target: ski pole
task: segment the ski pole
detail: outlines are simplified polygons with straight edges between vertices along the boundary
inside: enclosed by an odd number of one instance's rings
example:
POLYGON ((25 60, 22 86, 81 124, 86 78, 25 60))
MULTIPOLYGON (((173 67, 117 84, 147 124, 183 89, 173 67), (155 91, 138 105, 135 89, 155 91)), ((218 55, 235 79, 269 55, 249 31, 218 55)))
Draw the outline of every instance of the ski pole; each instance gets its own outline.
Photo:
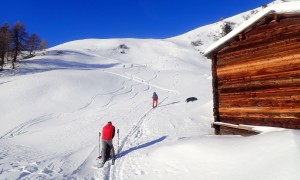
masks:
POLYGON ((117 153, 119 153, 119 129, 117 130, 118 138, 118 145, 117 148, 118 146, 117 153))
POLYGON ((100 150, 101 152, 100 148, 100 145, 101 141, 100 143, 101 136, 101 132, 99 132, 99 156, 98 156, 99 158, 101 154, 100 150))

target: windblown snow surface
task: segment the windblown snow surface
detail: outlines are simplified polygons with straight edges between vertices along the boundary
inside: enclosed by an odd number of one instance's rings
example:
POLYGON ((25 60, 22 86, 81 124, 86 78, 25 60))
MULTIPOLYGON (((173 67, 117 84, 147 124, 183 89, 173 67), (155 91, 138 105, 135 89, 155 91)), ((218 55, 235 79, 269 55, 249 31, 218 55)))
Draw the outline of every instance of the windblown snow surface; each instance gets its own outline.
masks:
MULTIPOLYGON (((0 179, 110 179, 114 180, 153 179, 173 180, 177 179, 236 180, 244 179, 249 180, 280 180, 284 179, 295 180, 300 178, 300 134, 299 130, 274 129, 270 128, 262 134, 250 137, 230 136, 213 136, 210 125, 213 120, 212 109, 211 62, 201 54, 213 41, 213 36, 219 30, 221 21, 170 39, 88 39, 69 42, 49 49, 42 54, 31 59, 20 61, 16 69, 2 72, 0 82, 0 179), (98 133, 109 120, 121 131, 114 139, 114 145, 117 152, 116 165, 107 162, 101 170, 97 168, 98 162, 96 158, 99 154, 99 138, 98 133), (153 110, 151 98, 153 92, 157 92, 159 99, 159 106, 153 110), (191 41, 201 40, 202 45, 196 47, 191 45, 191 41), (186 103, 185 99, 192 96, 197 97, 197 101, 186 103), (120 44, 125 44, 129 49, 121 49, 120 44)), ((242 14, 226 20, 240 23, 242 19, 242 14)))

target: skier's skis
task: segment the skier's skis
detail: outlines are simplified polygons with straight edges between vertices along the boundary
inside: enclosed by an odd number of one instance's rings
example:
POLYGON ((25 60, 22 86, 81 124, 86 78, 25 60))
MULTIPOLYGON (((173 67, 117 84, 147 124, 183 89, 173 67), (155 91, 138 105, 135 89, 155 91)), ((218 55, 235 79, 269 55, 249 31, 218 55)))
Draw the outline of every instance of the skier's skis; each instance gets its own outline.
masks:
POLYGON ((114 158, 112 157, 111 150, 112 149, 108 148, 107 149, 106 155, 107 157, 105 161, 105 162, 103 162, 102 157, 102 155, 99 156, 95 159, 98 160, 98 168, 102 168, 107 161, 111 160, 112 158, 112 165, 114 165, 114 158))

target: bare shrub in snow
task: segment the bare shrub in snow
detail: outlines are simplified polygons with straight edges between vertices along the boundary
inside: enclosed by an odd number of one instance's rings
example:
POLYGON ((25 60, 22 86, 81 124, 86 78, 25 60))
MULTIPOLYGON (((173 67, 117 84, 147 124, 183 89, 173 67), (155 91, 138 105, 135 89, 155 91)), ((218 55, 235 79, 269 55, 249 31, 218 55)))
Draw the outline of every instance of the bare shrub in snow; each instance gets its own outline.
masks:
POLYGON ((247 20, 252 16, 249 14, 245 15, 243 15, 244 20, 247 20))
POLYGON ((218 40, 221 38, 218 34, 214 34, 216 35, 213 35, 213 41, 217 41, 218 40))
POLYGON ((230 22, 224 22, 222 26, 221 24, 221 34, 220 32, 221 37, 223 37, 232 31, 234 26, 235 26, 236 23, 230 22))
POLYGON ((123 49, 129 49, 129 48, 126 44, 122 44, 118 46, 120 47, 118 48, 123 49))
POLYGON ((60 50, 55 52, 57 53, 56 54, 54 54, 59 56, 64 54, 64 52, 60 50))
POLYGON ((252 16, 258 12, 258 10, 251 10, 250 13, 251 14, 243 15, 244 20, 247 20, 252 16))
POLYGON ((36 51, 40 49, 41 40, 40 39, 39 35, 36 33, 35 33, 31 35, 30 36, 26 42, 25 47, 26 49, 29 53, 30 54, 26 56, 29 57, 27 58, 32 57, 34 56, 36 51))
POLYGON ((129 51, 129 47, 125 44, 120 44, 119 47, 120 53, 125 54, 128 49, 129 51))
POLYGON ((199 46, 203 45, 203 41, 202 43, 201 39, 198 40, 194 41, 191 42, 192 47, 193 46, 199 46))
POLYGON ((41 41, 40 46, 41 47, 39 47, 41 51, 45 50, 48 46, 48 41, 44 39, 44 40, 41 41))
POLYGON ((250 11, 251 15, 252 15, 256 14, 258 11, 259 10, 252 10, 250 11))
POLYGON ((220 25, 220 29, 213 35, 213 40, 216 41, 223 37, 232 31, 234 26, 236 25, 236 23, 230 22, 222 22, 224 23, 220 25))

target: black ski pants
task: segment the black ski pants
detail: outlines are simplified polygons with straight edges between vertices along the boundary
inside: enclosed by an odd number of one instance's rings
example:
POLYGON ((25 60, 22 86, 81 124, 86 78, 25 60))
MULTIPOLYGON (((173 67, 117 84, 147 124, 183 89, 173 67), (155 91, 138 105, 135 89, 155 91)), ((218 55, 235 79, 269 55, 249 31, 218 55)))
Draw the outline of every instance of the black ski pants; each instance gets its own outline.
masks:
POLYGON ((107 155, 106 151, 107 153, 107 148, 109 148, 111 153, 112 153, 112 158, 115 159, 115 153, 113 145, 112 140, 102 140, 102 153, 101 151, 102 159, 103 163, 105 163, 108 158, 107 155))

